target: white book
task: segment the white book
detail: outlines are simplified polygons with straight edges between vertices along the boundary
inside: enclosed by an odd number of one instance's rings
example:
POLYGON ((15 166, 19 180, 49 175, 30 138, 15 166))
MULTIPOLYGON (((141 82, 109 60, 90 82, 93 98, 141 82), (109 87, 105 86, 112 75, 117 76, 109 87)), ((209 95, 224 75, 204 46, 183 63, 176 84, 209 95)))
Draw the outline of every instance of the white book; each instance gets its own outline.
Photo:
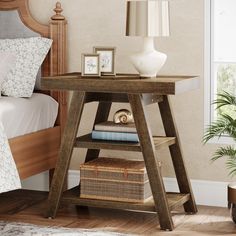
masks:
POLYGON ((117 124, 111 121, 106 121, 95 125, 94 130, 99 131, 107 131, 118 132, 122 132, 137 133, 137 131, 134 123, 122 124, 117 124))

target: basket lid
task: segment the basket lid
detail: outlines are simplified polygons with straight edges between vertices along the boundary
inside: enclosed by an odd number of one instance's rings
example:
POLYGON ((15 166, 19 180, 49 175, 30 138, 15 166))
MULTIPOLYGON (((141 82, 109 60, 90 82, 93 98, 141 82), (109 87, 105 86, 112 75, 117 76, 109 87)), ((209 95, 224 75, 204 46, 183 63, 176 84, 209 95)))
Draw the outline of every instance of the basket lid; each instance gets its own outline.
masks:
POLYGON ((98 169, 105 169, 126 170, 135 171, 146 172, 144 161, 129 160, 118 158, 114 158, 100 157, 91 161, 81 164, 80 167, 86 169, 84 168, 89 169, 93 168, 98 169))

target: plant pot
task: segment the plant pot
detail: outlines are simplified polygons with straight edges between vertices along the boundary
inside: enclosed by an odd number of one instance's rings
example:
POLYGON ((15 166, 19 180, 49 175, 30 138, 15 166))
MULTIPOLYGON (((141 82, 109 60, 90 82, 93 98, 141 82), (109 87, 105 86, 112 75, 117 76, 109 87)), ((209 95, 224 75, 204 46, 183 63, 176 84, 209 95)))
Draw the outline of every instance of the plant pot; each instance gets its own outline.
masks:
POLYGON ((231 216, 234 223, 236 224, 236 183, 232 183, 228 185, 228 206, 230 210, 231 208, 231 216))

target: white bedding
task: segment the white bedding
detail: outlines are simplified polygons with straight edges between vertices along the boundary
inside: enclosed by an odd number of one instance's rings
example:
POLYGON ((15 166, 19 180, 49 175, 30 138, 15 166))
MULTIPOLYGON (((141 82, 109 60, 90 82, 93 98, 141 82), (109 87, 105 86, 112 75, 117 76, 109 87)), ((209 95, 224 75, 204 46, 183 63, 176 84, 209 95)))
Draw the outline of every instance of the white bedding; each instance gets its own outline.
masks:
POLYGON ((39 130, 48 128, 53 126, 55 122, 57 114, 58 106, 57 102, 50 97, 46 95, 40 94, 33 94, 32 98, 23 98, 1 97, 0 100, 0 193, 20 188, 21 184, 18 172, 8 144, 8 139, 14 137, 39 130))
POLYGON ((21 184, 17 169, 16 168, 15 163, 13 159, 5 132, 2 124, 0 120, 0 193, 20 188, 21 184))
POLYGON ((34 93, 31 98, 24 98, 2 97, 0 99, 0 121, 2 122, 6 135, 8 139, 26 134, 51 127, 53 127, 57 116, 58 110, 58 103, 51 97, 47 95, 42 94, 34 93))

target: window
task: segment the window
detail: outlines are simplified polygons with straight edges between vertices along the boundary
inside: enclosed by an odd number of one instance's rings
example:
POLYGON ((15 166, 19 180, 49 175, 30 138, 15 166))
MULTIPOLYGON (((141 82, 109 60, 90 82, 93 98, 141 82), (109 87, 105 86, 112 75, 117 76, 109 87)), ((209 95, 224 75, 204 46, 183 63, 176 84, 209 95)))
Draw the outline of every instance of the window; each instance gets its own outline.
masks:
MULTIPOLYGON (((205 124, 208 125, 217 118, 219 114, 226 111, 232 114, 231 108, 225 108, 216 112, 215 108, 211 104, 214 99, 216 99, 217 93, 224 91, 222 90, 236 94, 236 0, 205 0, 206 5, 205 6, 206 15, 205 34, 206 38, 205 41, 205 79, 205 124)), ((229 143, 230 139, 225 136, 219 141, 222 143, 229 143)))

